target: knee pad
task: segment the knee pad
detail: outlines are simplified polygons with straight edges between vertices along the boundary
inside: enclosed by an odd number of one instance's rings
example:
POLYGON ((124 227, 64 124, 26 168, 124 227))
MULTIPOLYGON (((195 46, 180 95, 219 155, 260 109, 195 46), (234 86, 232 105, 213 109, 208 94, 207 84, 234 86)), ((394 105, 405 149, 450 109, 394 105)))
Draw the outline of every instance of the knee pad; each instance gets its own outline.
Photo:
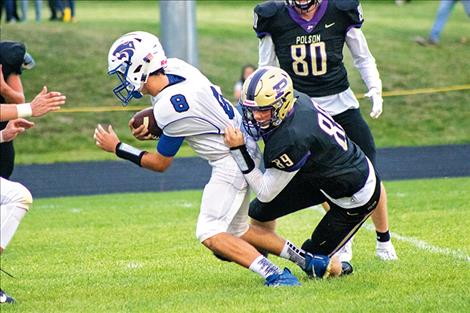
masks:
POLYGON ((27 211, 30 209, 33 202, 32 194, 30 192, 26 187, 19 183, 15 183, 17 188, 18 192, 18 198, 17 205, 27 211))
POLYGON ((17 205, 19 203, 12 203, 8 204, 2 204, 1 208, 0 217, 1 222, 0 229, 0 247, 4 250, 6 247, 13 237, 20 223, 27 211, 28 210, 17 205))
POLYGON ((201 243, 210 238, 220 233, 227 232, 227 229, 221 225, 217 221, 207 222, 207 220, 203 221, 205 222, 200 222, 198 221, 196 228, 196 236, 197 238, 201 243))
POLYGON ((13 205, 23 209, 27 211, 29 210, 31 206, 33 201, 32 196, 30 192, 26 187, 19 183, 10 181, 2 178, 0 183, 1 185, 1 192, 0 194, 1 198, 0 202, 2 206, 7 205, 13 205))

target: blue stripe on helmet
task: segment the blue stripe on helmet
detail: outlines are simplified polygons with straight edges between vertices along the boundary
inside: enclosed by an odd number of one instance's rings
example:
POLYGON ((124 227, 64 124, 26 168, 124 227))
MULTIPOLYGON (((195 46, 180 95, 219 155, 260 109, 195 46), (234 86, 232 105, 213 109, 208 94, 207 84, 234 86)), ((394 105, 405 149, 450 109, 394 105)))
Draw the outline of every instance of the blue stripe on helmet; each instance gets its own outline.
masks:
POLYGON ((253 77, 249 84, 248 89, 246 95, 246 100, 250 100, 254 101, 255 94, 256 90, 256 87, 262 75, 268 71, 268 69, 260 69, 253 77))

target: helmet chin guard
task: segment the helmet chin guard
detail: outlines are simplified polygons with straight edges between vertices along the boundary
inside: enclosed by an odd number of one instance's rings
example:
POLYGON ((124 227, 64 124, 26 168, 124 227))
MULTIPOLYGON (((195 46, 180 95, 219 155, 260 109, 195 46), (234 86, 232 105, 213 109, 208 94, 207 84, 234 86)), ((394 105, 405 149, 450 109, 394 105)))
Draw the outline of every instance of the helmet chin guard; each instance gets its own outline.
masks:
POLYGON ((123 106, 127 106, 131 99, 135 98, 139 99, 143 97, 143 95, 137 88, 137 91, 133 84, 126 80, 127 74, 130 68, 130 64, 124 63, 124 64, 115 69, 108 72, 109 76, 117 76, 120 84, 113 88, 113 92, 118 99, 122 102, 123 106), (123 66, 125 67, 124 74, 118 69, 123 66))
POLYGON ((287 5, 298 8, 303 11, 308 11, 312 6, 320 4, 322 0, 307 0, 304 2, 303 2, 300 0, 286 0, 287 5))

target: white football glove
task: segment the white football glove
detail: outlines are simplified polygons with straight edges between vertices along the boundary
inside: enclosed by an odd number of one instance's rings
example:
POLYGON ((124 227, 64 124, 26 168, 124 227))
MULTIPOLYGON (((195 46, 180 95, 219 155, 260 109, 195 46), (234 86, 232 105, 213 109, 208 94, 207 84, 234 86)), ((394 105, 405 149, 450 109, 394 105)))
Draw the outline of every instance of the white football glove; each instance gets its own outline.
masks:
POLYGON ((372 106, 372 111, 371 109, 370 117, 376 119, 381 115, 383 108, 383 100, 381 92, 375 88, 372 88, 364 96, 369 98, 371 102, 372 106))

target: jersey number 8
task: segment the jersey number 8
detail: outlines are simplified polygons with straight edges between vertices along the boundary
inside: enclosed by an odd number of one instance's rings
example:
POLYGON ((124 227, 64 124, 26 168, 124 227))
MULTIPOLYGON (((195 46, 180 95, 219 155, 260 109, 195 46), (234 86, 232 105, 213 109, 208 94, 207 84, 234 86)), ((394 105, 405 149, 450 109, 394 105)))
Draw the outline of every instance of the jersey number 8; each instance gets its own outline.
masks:
POLYGON ((318 112, 318 124, 323 131, 334 138, 336 142, 340 145, 343 150, 348 151, 348 145, 345 132, 341 126, 337 123, 316 103, 314 105, 318 112))
POLYGON ((292 66, 293 70, 296 75, 303 76, 309 76, 309 65, 306 58, 310 58, 311 70, 313 76, 317 76, 325 74, 327 72, 327 68, 326 59, 327 59, 325 43, 323 42, 317 42, 309 45, 305 45, 301 44, 291 46, 291 56, 293 61, 292 66))

